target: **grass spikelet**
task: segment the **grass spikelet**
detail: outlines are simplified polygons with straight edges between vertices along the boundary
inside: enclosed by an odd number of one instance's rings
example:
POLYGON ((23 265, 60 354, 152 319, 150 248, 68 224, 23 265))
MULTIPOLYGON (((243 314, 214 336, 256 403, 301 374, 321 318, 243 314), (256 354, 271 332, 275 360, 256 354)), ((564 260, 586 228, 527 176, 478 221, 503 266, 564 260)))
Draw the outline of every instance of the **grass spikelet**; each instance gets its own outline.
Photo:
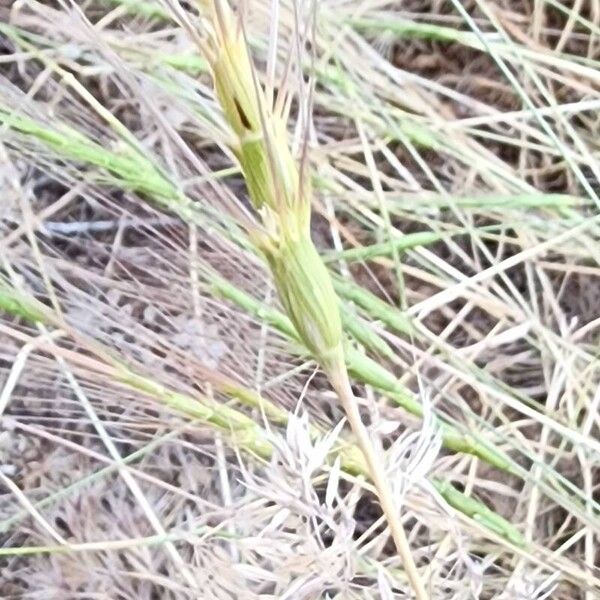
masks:
POLYGON ((308 178, 302 177, 291 152, 284 117, 278 112, 270 109, 256 79, 240 25, 226 2, 213 2, 211 6, 212 31, 209 35, 208 56, 211 65, 216 93, 226 118, 235 137, 231 146, 240 164, 252 203, 261 216, 264 230, 251 232, 253 240, 267 258, 282 304, 300 337, 315 359, 327 370, 330 363, 338 362, 337 357, 342 351, 342 329, 337 300, 329 274, 310 237, 310 184, 308 178))

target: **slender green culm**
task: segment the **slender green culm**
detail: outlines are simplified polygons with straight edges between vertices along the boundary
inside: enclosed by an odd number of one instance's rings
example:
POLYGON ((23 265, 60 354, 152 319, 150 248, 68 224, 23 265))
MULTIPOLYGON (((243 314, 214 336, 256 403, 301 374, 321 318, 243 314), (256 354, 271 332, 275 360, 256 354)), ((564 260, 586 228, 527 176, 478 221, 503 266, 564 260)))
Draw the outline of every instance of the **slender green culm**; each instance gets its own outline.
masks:
POLYGON ((17 316, 32 322, 48 322, 48 316, 42 304, 34 300, 28 298, 2 279, 0 277, 0 311, 17 316))
MULTIPOLYGON (((197 420, 230 436, 236 445, 255 456, 265 459, 271 458, 273 450, 266 432, 244 414, 229 407, 223 407, 217 403, 198 396, 193 397, 167 387, 145 375, 136 372, 122 361, 112 357, 110 351, 94 339, 89 349, 96 352, 105 361, 110 356, 108 364, 103 364, 103 372, 108 368, 112 370, 114 380, 125 387, 144 394, 181 415, 197 420)), ((477 520, 491 531, 498 533, 510 541, 519 540, 519 545, 524 545, 523 539, 512 525, 478 501, 466 496, 446 481, 433 480, 432 484, 452 507, 473 519, 477 520)), ((57 321, 50 310, 38 301, 15 288, 9 283, 0 278, 0 312, 23 318, 28 321, 54 325, 57 321)), ((261 409, 271 422, 287 424, 288 414, 258 394, 225 377, 214 375, 209 381, 219 392, 248 406, 261 409)), ((368 474, 360 451, 357 446, 343 442, 337 450, 343 471, 355 475, 368 474)), ((16 519, 12 518, 0 523, 1 533, 16 519)), ((316 437, 321 433, 313 427, 310 433, 316 437)), ((137 453, 132 453, 131 459, 137 458, 137 453)), ((281 319, 289 322, 282 314, 281 319)), ((28 516, 26 510, 22 516, 28 516)))
POLYGON ((129 187, 158 200, 168 199, 171 203, 176 200, 185 201, 184 197, 180 194, 175 186, 159 173, 155 165, 140 154, 124 148, 120 153, 116 153, 92 141, 76 130, 63 124, 58 128, 43 124, 29 116, 17 113, 9 108, 0 105, 0 124, 38 140, 71 160, 96 166, 117 177, 129 187))

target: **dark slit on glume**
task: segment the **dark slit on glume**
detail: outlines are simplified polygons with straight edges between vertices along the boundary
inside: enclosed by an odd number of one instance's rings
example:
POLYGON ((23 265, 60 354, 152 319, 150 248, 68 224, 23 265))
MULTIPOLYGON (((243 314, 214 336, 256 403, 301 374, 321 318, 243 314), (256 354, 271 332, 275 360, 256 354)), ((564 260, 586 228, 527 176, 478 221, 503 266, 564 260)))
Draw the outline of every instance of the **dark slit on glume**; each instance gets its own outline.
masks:
POLYGON ((240 105, 237 99, 234 96, 233 100, 240 119, 242 123, 242 124, 247 130, 251 130, 251 125, 244 111, 240 105))

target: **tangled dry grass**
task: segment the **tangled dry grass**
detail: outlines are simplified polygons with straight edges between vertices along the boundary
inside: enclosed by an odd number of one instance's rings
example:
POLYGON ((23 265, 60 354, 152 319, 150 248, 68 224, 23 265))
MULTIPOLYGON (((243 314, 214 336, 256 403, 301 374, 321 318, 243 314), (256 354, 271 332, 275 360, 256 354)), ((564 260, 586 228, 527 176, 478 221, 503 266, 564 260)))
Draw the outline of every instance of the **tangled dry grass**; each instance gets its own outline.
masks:
MULTIPOLYGON (((411 598, 411 593, 369 482, 357 466, 356 448, 335 395, 281 311, 269 273, 244 232, 255 221, 206 66, 185 23, 203 28, 194 3, 141 0, 6 1, 0 5, 0 224, 0 382, 0 597, 32 599, 411 598)), ((371 436, 381 447, 414 558, 432 599, 591 600, 600 596, 598 539, 600 252, 598 137, 600 5, 595 0, 574 2, 322 0, 318 2, 249 0, 238 7, 265 89, 290 86, 291 135, 297 148, 307 132, 314 193, 312 234, 334 277, 350 347, 348 364, 371 436)))

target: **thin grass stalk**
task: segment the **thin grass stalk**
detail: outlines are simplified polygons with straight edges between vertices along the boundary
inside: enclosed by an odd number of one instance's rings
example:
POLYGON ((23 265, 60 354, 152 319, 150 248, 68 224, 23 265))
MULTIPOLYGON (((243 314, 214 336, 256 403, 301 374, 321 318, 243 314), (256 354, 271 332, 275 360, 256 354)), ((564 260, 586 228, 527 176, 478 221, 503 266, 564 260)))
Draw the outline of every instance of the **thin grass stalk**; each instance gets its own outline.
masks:
POLYGON ((239 162, 251 200, 263 223, 263 230, 251 232, 251 237, 267 259, 280 300, 298 335, 326 373, 341 402, 364 457, 399 555, 416 598, 426 600, 428 596, 411 551, 382 461, 375 448, 364 425, 351 387, 344 356, 342 324, 336 295, 328 272, 310 237, 311 199, 310 181, 304 160, 299 170, 289 146, 286 128, 285 109, 286 101, 276 101, 274 109, 266 104, 266 98, 258 82, 248 51, 241 21, 235 17, 226 0, 217 0, 208 7, 210 28, 204 53, 211 65, 216 95, 234 136, 232 149, 239 162))

